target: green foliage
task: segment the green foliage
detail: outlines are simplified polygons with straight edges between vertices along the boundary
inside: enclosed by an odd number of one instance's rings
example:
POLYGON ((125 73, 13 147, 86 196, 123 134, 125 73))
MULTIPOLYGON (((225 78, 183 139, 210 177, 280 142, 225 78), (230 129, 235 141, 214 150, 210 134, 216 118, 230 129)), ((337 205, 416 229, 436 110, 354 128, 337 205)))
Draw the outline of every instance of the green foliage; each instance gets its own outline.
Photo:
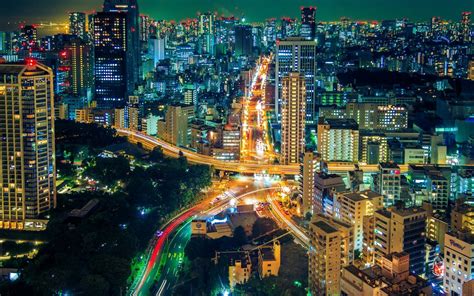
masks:
MULTIPOLYGON (((114 193, 97 192, 75 193, 58 196, 58 207, 51 212, 51 217, 46 234, 47 245, 42 246, 36 258, 27 264, 23 261, 18 263, 23 269, 21 280, 14 284, 21 291, 29 291, 24 295, 54 295, 66 291, 74 294, 87 295, 119 295, 124 293, 127 280, 130 275, 133 258, 147 247, 149 240, 166 216, 195 201, 202 189, 211 184, 211 169, 206 165, 189 165, 185 158, 173 159, 165 158, 159 150, 152 152, 152 162, 147 168, 135 165, 132 172, 128 159, 123 157, 113 158, 90 157, 101 150, 97 148, 120 142, 124 140, 115 136, 115 131, 97 126, 64 121, 56 124, 58 143, 63 146, 61 154, 65 164, 70 162, 81 153, 85 169, 84 174, 93 178, 106 185, 113 185, 120 181, 125 184, 114 193), (99 199, 99 204, 85 217, 73 224, 66 218, 72 209, 80 208, 93 198, 99 199)), ((10 295, 11 286, 0 287, 0 295, 10 295)))
POLYGON ((128 160, 122 156, 115 158, 110 158, 96 157, 93 165, 90 165, 87 169, 85 174, 107 185, 113 185, 116 181, 121 180, 125 180, 130 171, 130 166, 128 160))

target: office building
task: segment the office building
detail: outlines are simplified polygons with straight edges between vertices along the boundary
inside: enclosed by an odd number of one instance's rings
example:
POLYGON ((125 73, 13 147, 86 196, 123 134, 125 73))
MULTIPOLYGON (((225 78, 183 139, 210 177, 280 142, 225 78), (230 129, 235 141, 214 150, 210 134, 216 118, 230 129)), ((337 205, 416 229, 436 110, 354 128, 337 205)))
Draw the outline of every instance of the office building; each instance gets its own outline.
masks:
POLYGON ((301 10, 301 24, 300 33, 301 37, 302 37, 309 40, 313 40, 315 39, 316 27, 315 16, 317 7, 302 7, 301 10))
POLYGON ((299 72, 305 78, 306 94, 306 124, 316 124, 317 120, 316 115, 315 92, 316 78, 315 79, 317 65, 316 64, 316 42, 298 38, 289 38, 282 40, 278 40, 276 47, 275 91, 275 112, 279 121, 281 119, 282 103, 283 98, 282 91, 283 84, 282 83, 284 78, 293 72, 299 72))
POLYGON ((425 247, 426 239, 425 235, 427 214, 425 210, 421 208, 413 208, 405 209, 392 207, 388 209, 380 209, 376 211, 374 215, 375 219, 375 239, 374 243, 375 255, 375 264, 382 266, 384 257, 395 252, 407 252, 410 256, 410 271, 415 274, 420 275, 424 274, 425 268, 425 255, 426 251, 425 247))
POLYGON ((363 245, 363 231, 364 219, 374 215, 374 212, 382 208, 383 208, 383 196, 370 190, 366 190, 359 192, 349 192, 337 193, 335 194, 334 209, 334 217, 352 226, 354 235, 354 249, 362 253, 363 245))
POLYGON ((352 263, 353 259, 353 235, 351 226, 342 222, 328 218, 322 215, 316 215, 310 223, 309 229, 310 237, 309 266, 308 280, 310 293, 317 295, 340 295, 340 281, 342 268, 352 263))
POLYGON ((68 60, 69 74, 68 82, 70 89, 70 93, 75 96, 87 96, 88 91, 92 88, 93 83, 92 72, 92 54, 90 45, 80 39, 73 39, 66 44, 64 50, 61 54, 68 60))
POLYGON ((472 12, 462 12, 461 25, 461 32, 463 40, 465 43, 469 43, 472 39, 471 19, 472 12))
POLYGON ((216 19, 215 18, 215 14, 210 12, 208 12, 199 15, 199 27, 198 31, 200 35, 205 34, 214 34, 215 30, 215 23, 216 19))
POLYGON ((393 205, 400 200, 401 184, 401 177, 400 170, 399 166, 395 163, 390 162, 388 163, 379 163, 379 173, 374 176, 373 183, 374 191, 378 192, 384 196, 384 205, 389 206, 393 205))
POLYGON ((86 24, 86 17, 85 13, 81 12, 73 12, 69 13, 69 34, 74 35, 75 35, 83 40, 86 40, 87 35, 86 24))
POLYGON ((402 106, 382 105, 374 103, 348 103, 346 106, 346 116, 355 120, 359 124, 359 129, 364 130, 394 131, 405 129, 408 127, 408 112, 407 108, 402 106))
POLYGON ((127 20, 125 14, 116 12, 98 12, 94 18, 93 34, 94 38, 94 54, 95 66, 94 70, 95 86, 95 97, 98 108, 106 109, 123 108, 127 101, 128 96, 127 71, 127 48, 127 20))
POLYGON ((299 193, 302 199, 302 208, 301 213, 304 217, 308 213, 313 214, 314 210, 314 197, 315 177, 317 173, 320 173, 321 169, 321 160, 319 155, 311 151, 305 151, 301 156, 300 164, 299 187, 299 193))
POLYGON ((314 185, 313 211, 313 215, 321 214, 325 214, 329 216, 333 216, 334 200, 336 193, 346 191, 346 186, 341 176, 336 174, 329 174, 322 172, 315 174, 314 185))
POLYGON ((189 145, 190 134, 189 127, 189 123, 194 116, 194 106, 190 105, 181 105, 170 105, 167 110, 165 116, 164 120, 158 121, 158 137, 172 144, 177 146, 181 146, 185 147, 189 145))
POLYGON ((443 286, 448 295, 464 295, 464 283, 474 279, 474 236, 471 232, 459 231, 455 231, 447 233, 446 232, 444 244, 444 260, 445 272, 443 278, 443 286))
POLYGON ((19 40, 19 49, 26 50, 31 50, 37 49, 38 45, 38 34, 36 26, 32 25, 26 25, 21 27, 20 35, 19 40))
POLYGON ((305 149, 305 122, 306 98, 305 100, 306 91, 305 80, 302 74, 294 72, 283 78, 282 84, 283 88, 282 95, 281 126, 281 164, 295 164, 299 162, 300 154, 304 153, 305 149))
POLYGON ((56 206, 56 193, 55 182, 56 174, 54 156, 55 158, 54 131, 54 109, 53 74, 51 69, 31 59, 27 59, 25 64, 0 64, 0 127, 0 131, 3 136, 0 151, 3 166, 1 171, 3 208, 1 213, 0 228, 5 229, 28 230, 42 230, 46 228, 47 221, 44 216, 51 208, 56 206))
POLYGON ((235 49, 234 51, 236 56, 242 56, 240 55, 248 56, 252 55, 252 42, 253 44, 252 35, 252 26, 248 25, 239 25, 235 26, 235 49))
POLYGON ((125 67, 127 91, 127 95, 132 95, 139 82, 139 71, 141 63, 141 57, 139 17, 139 10, 137 0, 105 0, 103 11, 110 13, 118 13, 124 15, 126 20, 125 28, 126 32, 124 41, 126 50, 125 67))
POLYGON ((359 132, 357 123, 352 119, 323 119, 318 125, 318 149, 324 161, 339 161, 358 162, 359 158, 359 132))

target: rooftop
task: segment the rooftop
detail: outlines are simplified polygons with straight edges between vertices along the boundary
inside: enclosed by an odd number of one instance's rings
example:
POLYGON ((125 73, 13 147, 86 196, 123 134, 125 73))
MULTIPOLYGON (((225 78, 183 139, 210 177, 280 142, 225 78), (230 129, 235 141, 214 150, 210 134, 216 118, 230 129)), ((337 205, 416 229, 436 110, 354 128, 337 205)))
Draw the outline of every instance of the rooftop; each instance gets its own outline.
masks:
POLYGON ((378 193, 371 190, 365 190, 365 191, 350 193, 344 193, 343 195, 348 198, 354 201, 360 201, 370 199, 368 200, 375 198, 380 197, 382 196, 378 193))
POLYGON ((318 222, 313 222, 313 226, 314 225, 320 229, 321 229, 327 233, 334 233, 338 231, 338 230, 327 223, 323 221, 316 221, 318 222))
POLYGON ((356 121, 353 119, 325 119, 325 123, 327 123, 331 128, 332 129, 347 129, 356 130, 358 129, 358 125, 356 121))

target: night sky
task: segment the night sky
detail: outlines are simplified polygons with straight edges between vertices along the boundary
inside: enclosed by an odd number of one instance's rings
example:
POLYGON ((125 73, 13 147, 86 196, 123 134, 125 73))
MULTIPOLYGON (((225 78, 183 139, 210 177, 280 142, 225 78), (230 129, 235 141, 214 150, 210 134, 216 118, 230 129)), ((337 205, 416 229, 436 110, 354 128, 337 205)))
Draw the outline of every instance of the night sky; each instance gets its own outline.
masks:
MULTIPOLYGON (((426 21, 435 15, 447 19, 458 20, 462 11, 474 11, 474 0, 319 0, 315 1, 307 0, 138 0, 141 13, 147 14, 157 19, 177 20, 195 16, 197 11, 205 12, 209 10, 228 15, 244 16, 250 21, 260 21, 270 17, 280 17, 284 16, 295 17, 299 16, 299 7, 303 5, 309 6, 318 6, 317 19, 323 21, 336 20, 343 16, 353 19, 368 20, 390 19, 404 17, 417 21, 421 20, 426 21)), ((0 30, 6 28, 8 22, 25 21, 31 23, 42 21, 65 21, 69 11, 87 11, 100 10, 103 0, 1 0, 0 13, 0 30)))

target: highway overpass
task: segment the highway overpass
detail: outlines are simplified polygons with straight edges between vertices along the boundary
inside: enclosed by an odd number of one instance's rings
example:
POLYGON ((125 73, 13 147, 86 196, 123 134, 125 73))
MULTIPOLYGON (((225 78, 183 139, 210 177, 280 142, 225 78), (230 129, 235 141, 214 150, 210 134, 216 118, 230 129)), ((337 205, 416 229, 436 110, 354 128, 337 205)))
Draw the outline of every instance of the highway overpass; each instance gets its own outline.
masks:
MULTIPOLYGON (((144 149, 151 150, 158 146, 162 148, 165 155, 172 157, 178 157, 180 152, 185 156, 190 163, 212 165, 215 169, 246 174, 262 173, 264 171, 269 174, 288 175, 295 175, 299 174, 299 165, 290 165, 266 164, 247 162, 227 162, 216 159, 210 156, 199 154, 195 152, 175 146, 169 143, 155 137, 147 135, 143 133, 126 129, 116 128, 118 135, 127 137, 129 142, 134 143, 141 143, 144 149)), ((329 171, 333 173, 341 173, 355 170, 354 164, 341 162, 328 162, 329 171)), ((378 165, 366 165, 360 164, 358 167, 366 173, 373 173, 378 172, 378 165)), ((400 165, 401 173, 406 173, 408 170, 408 165, 400 165)))

